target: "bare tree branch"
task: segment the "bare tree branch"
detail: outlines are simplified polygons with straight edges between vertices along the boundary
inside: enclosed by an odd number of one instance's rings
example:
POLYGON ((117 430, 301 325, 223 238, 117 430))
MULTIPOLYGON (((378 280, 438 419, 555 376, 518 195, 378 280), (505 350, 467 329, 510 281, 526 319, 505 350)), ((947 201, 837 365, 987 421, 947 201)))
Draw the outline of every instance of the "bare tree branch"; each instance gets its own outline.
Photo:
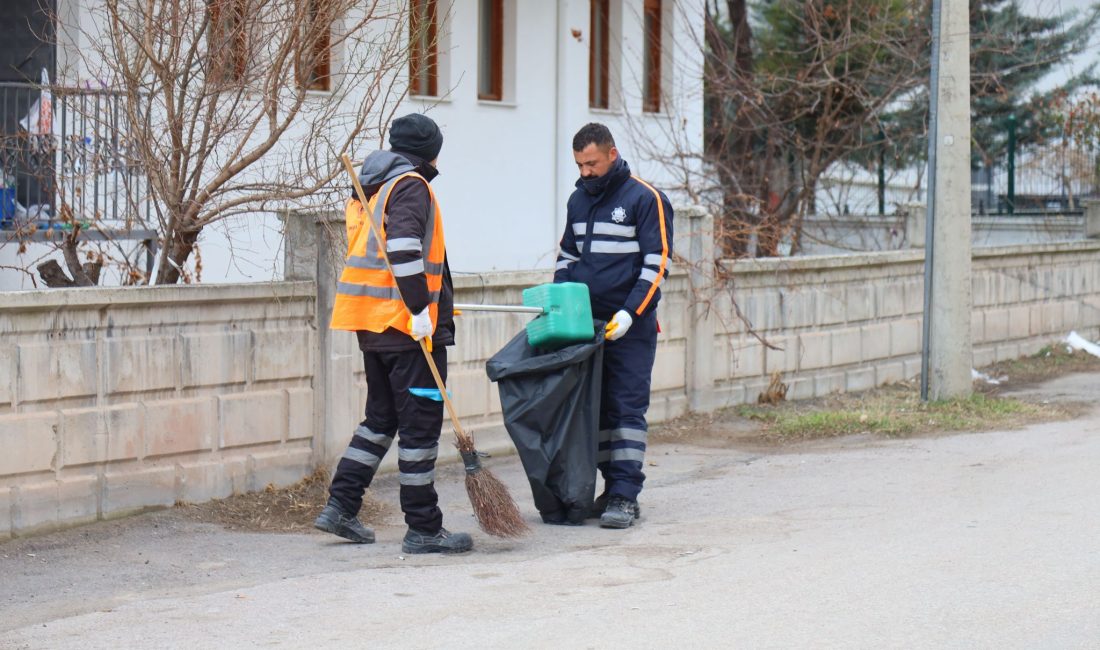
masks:
MULTIPOLYGON (((147 196, 129 199, 132 206, 148 206, 161 239, 156 276, 145 281, 164 283, 180 282, 203 228, 224 219, 335 203, 343 196, 338 154, 380 140, 391 115, 407 90, 407 6, 380 0, 182 0, 172 3, 143 0, 103 0, 79 25, 67 25, 68 32, 81 33, 82 25, 97 24, 101 34, 84 34, 93 47, 81 53, 83 69, 117 92, 128 129, 124 135, 128 159, 148 177, 147 196)), ((72 221, 97 229, 97 220, 82 214, 72 221)), ((123 256, 130 278, 141 275, 123 256)), ((65 259, 76 256, 75 238, 65 259)), ((74 278, 84 272, 68 263, 74 278)), ((103 122, 103 115, 87 115, 93 121, 103 122)))

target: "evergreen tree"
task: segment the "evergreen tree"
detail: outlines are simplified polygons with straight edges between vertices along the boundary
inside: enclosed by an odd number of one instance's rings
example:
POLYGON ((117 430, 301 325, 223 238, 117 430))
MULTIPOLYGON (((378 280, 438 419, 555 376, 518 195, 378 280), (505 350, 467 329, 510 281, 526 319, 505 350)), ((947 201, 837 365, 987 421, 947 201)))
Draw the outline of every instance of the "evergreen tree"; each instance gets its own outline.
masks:
POLYGON ((970 12, 971 40, 971 97, 972 149, 974 161, 988 165, 1005 157, 1007 145, 1007 126, 1010 115, 1017 119, 1017 142, 1022 146, 1041 143, 1052 135, 1053 122, 1043 119, 1046 107, 1059 97, 1073 93, 1084 86, 1096 83, 1092 65, 1060 86, 1043 92, 1035 90, 1037 83, 1058 66, 1085 50, 1089 44, 1088 40, 1100 17, 1100 3, 1084 13, 1072 11, 1061 16, 1037 17, 1022 13, 1018 0, 972 0, 970 12))
MULTIPOLYGON (((1054 120, 1047 119, 1046 107, 1086 86, 1098 83, 1092 65, 1059 86, 1041 92, 1036 89, 1037 83, 1058 66, 1088 49, 1088 40, 1100 17, 1100 2, 1084 13, 1073 10, 1059 16, 1037 17, 1023 13, 1018 0, 970 0, 971 99, 972 159, 975 166, 1003 164, 1007 154, 1009 116, 1017 118, 1017 146, 1039 145, 1059 132, 1054 120)), ((923 162, 927 155, 925 138, 913 138, 914 134, 924 133, 928 118, 928 80, 908 104, 883 116, 889 141, 895 146, 894 165, 900 168, 923 162)))

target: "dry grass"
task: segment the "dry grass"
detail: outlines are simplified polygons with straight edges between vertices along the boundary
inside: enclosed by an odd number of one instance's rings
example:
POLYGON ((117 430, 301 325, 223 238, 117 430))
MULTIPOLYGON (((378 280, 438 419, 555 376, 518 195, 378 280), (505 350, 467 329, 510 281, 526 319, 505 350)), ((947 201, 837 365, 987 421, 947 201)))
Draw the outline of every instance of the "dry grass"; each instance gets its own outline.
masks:
MULTIPOLYGON (((222 525, 227 529, 260 532, 301 532, 312 529, 312 523, 328 499, 328 473, 320 467, 311 475, 289 487, 279 489, 270 484, 262 491, 236 495, 200 504, 176 504, 184 513, 195 520, 222 525)), ((369 525, 382 519, 388 511, 387 506, 371 498, 368 491, 359 514, 360 520, 369 525)))
POLYGON ((1024 388, 1071 373, 1100 372, 1100 359, 1082 352, 1075 352, 1059 343, 1048 346, 1033 356, 997 364, 981 369, 986 375, 1000 380, 999 385, 975 381, 975 394, 963 400, 922 403, 919 398, 919 381, 904 382, 860 393, 843 393, 815 399, 793 402, 770 399, 778 394, 776 377, 759 404, 740 406, 709 414, 690 414, 654 427, 649 436, 655 442, 682 442, 704 445, 771 445, 794 441, 865 433, 897 437, 943 433, 1019 428, 1032 423, 1070 419, 1080 414, 1081 404, 1034 402, 1021 398, 1000 396, 1004 390, 1024 388))
POLYGON ((800 403, 785 403, 775 407, 743 406, 736 409, 737 416, 758 422, 765 437, 779 441, 812 439, 866 433, 887 436, 907 436, 948 432, 959 432, 1017 428, 1036 422, 1071 418, 1074 412, 1063 405, 1027 403, 1018 399, 976 393, 968 398, 924 403, 920 401, 918 386, 914 383, 893 385, 858 394, 841 394, 800 403))

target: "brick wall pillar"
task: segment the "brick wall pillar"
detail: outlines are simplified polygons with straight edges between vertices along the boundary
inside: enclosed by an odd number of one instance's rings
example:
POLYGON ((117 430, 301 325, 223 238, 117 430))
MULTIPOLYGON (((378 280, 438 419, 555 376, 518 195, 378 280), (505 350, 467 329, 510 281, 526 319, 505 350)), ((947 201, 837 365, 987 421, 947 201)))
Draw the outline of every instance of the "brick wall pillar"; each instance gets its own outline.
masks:
POLYGON ((1100 200, 1092 199, 1084 201, 1085 210, 1084 221, 1085 238, 1100 238, 1100 200))
POLYGON ((906 212, 905 227, 905 235, 908 248, 924 248, 926 239, 927 209, 924 204, 915 203, 904 206, 906 212))

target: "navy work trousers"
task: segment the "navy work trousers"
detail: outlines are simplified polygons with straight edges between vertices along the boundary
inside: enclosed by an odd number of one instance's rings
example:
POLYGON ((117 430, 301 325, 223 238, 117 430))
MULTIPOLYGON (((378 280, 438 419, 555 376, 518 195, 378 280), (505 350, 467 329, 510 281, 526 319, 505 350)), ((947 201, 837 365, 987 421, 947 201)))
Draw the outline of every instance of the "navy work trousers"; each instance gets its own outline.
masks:
MULTIPOLYGON (((364 352, 367 386, 366 417, 356 430, 348 447, 339 462, 329 492, 347 512, 357 513, 362 505, 362 498, 394 438, 398 434, 398 463, 401 505, 408 527, 431 533, 437 532, 442 527, 442 517, 434 484, 435 467, 443 417, 443 406, 428 365, 420 349, 392 352, 364 352)), ((447 361, 446 347, 435 348, 432 356, 442 377, 446 381, 447 361)))
POLYGON ((598 466, 605 481, 605 489, 609 495, 637 499, 646 476, 642 470, 647 439, 646 413, 649 407, 652 370, 655 356, 657 333, 656 311, 651 311, 646 316, 637 318, 624 336, 616 341, 607 341, 604 347, 598 461, 598 466))

